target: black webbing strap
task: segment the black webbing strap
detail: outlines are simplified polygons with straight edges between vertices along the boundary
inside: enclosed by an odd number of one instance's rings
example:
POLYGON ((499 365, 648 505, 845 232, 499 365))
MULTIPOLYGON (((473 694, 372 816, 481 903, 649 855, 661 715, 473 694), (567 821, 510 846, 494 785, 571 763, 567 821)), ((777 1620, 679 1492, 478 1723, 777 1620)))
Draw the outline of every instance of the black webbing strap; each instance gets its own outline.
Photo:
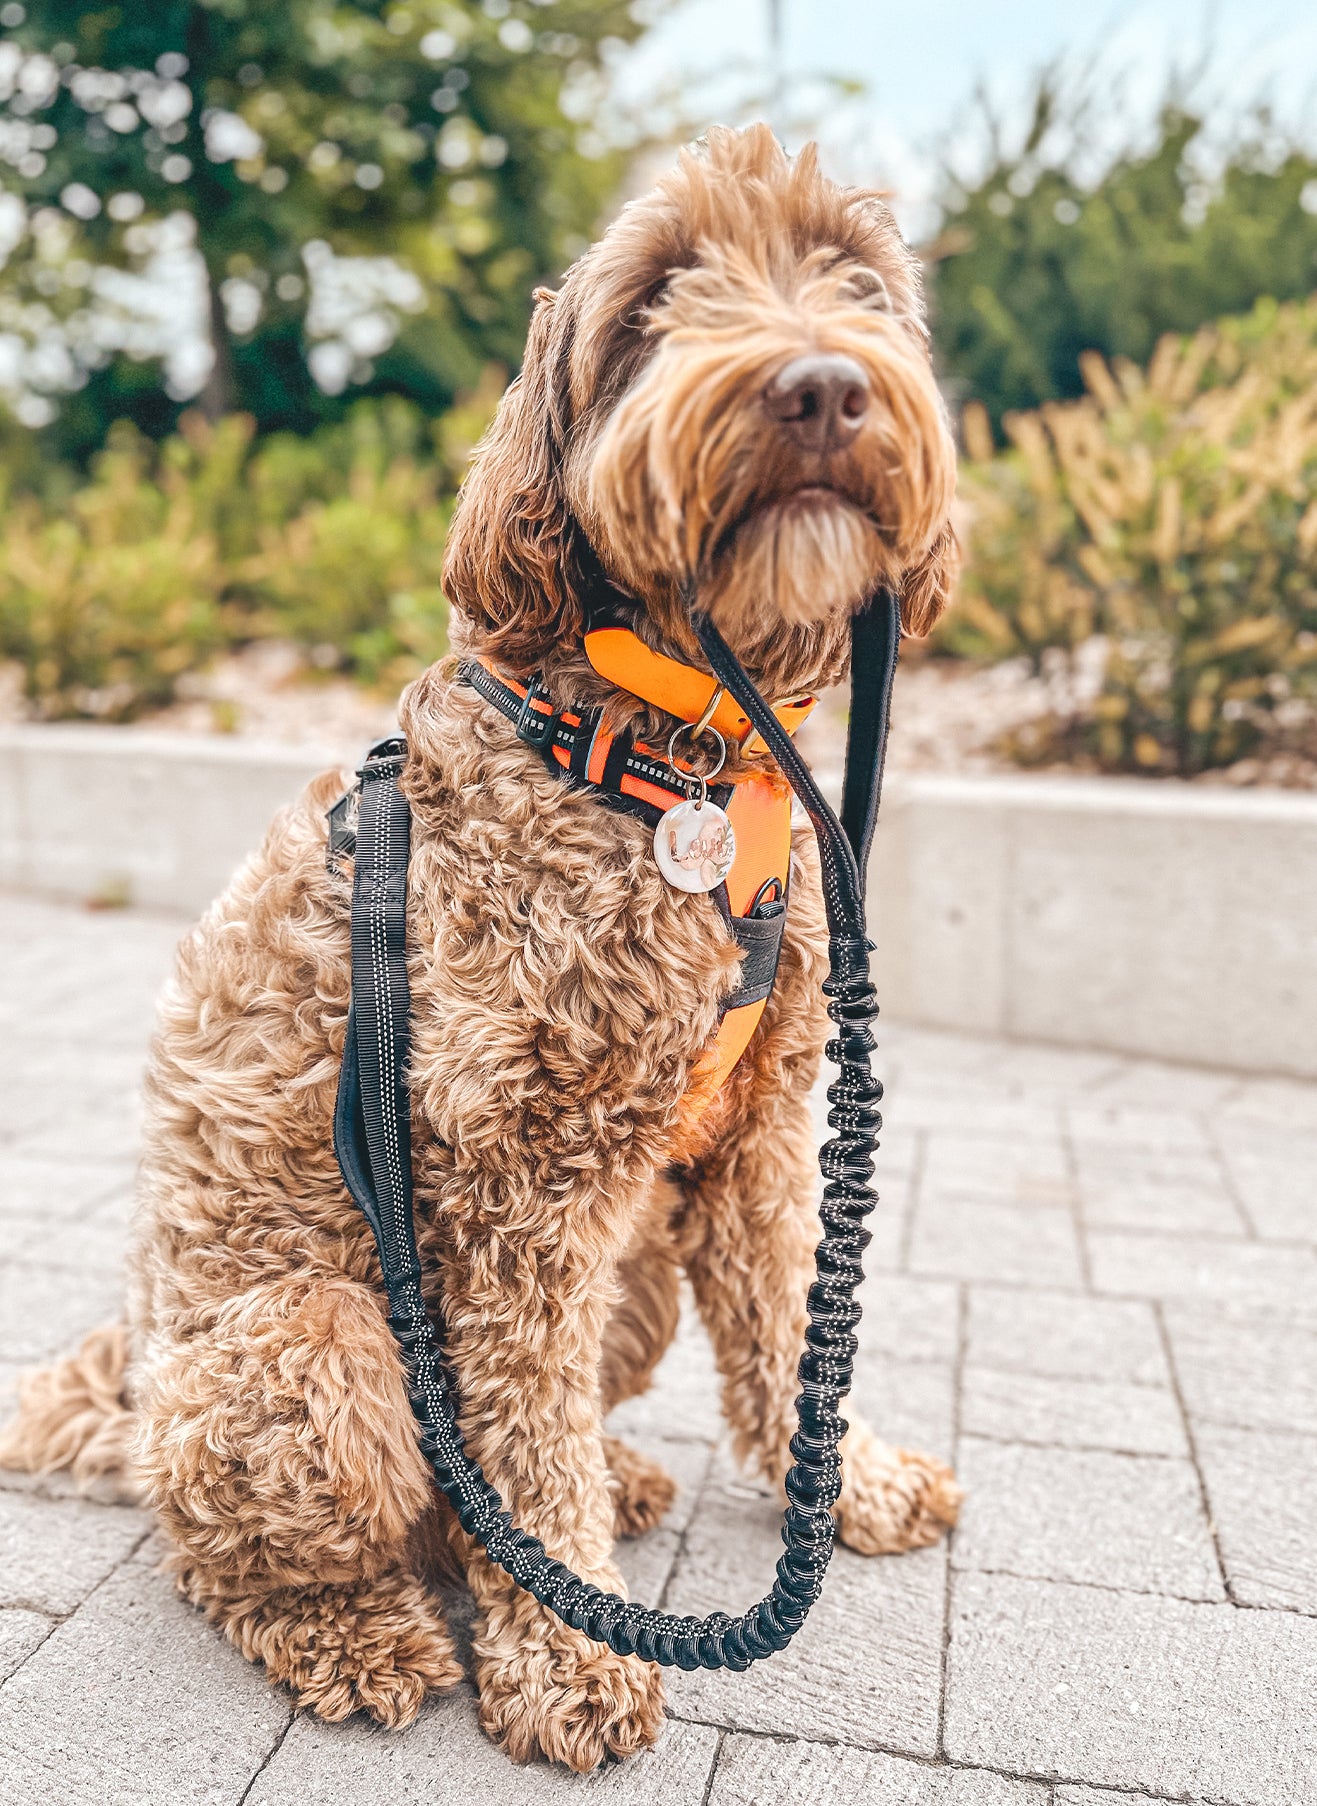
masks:
MULTIPOLYGON (((540 752, 552 775, 586 782, 585 771, 601 714, 584 711, 572 722, 550 706, 543 712, 531 708, 532 698, 539 697, 549 704, 547 692, 538 689, 534 677, 525 696, 485 668, 477 659, 469 659, 458 665, 457 680, 472 688, 514 724, 519 738, 540 752), (553 756, 555 747, 567 754, 568 762, 565 766, 553 756)), ((668 794, 673 804, 687 798, 688 787, 666 762, 633 743, 629 733, 614 735, 600 780, 590 785, 601 797, 655 826, 664 808, 624 792, 620 787, 625 776, 639 779, 668 794)), ((716 801, 725 801, 731 785, 709 786, 709 795, 716 801)))
POLYGON ((898 658, 900 633, 899 600, 891 590, 881 590, 866 608, 851 619, 851 704, 840 820, 858 863, 862 896, 879 806, 892 690, 898 658))
MULTIPOLYGON (((742 1616, 679 1617, 624 1600, 579 1578, 512 1522, 501 1498, 463 1447, 456 1400, 438 1336, 422 1297, 413 1218, 405 1069, 409 1002, 405 957, 407 805, 398 783, 402 761, 394 742, 375 748, 363 769, 352 907, 352 1003, 335 1119, 335 1147, 346 1184, 375 1233, 394 1332, 403 1351, 422 1450, 464 1529, 492 1560, 564 1621, 617 1652, 672 1666, 740 1669, 787 1646, 819 1595, 834 1540, 833 1508, 842 1484, 839 1445, 846 1427, 838 1406, 851 1385, 866 1217, 877 1202, 870 1186, 882 1088, 869 1071, 873 1001, 857 851, 771 710, 707 617, 693 620, 713 672, 746 711, 809 814, 819 843, 830 937, 829 1013, 838 1030, 826 1053, 842 1070, 828 1092, 833 1137, 819 1155, 825 1180, 815 1281, 808 1292, 808 1324, 782 1534, 784 1549, 770 1593, 742 1616)), ((877 793, 889 684, 878 692, 876 740, 869 781, 877 793)), ((874 807, 855 779, 860 846, 874 807)), ((888 633, 897 633, 895 604, 883 596, 876 606, 888 633)), ((859 771, 854 710, 847 770, 859 771)))

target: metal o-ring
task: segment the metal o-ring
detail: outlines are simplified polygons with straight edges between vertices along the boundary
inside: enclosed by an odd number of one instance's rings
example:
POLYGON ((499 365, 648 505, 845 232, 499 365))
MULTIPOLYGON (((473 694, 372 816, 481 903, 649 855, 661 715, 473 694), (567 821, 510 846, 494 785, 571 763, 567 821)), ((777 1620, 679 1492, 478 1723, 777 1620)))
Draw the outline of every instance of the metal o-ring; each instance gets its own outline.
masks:
MULTIPOLYGON (((702 732, 712 735, 719 745, 718 763, 710 770, 701 774, 706 783, 710 782, 720 774, 726 763, 727 751, 726 740, 719 730, 711 726, 706 726, 702 732)), ((678 724, 669 737, 666 759, 669 768, 676 774, 685 778, 697 774, 689 773, 681 773, 675 763, 674 754, 675 745, 680 735, 691 730, 687 724, 678 724)))

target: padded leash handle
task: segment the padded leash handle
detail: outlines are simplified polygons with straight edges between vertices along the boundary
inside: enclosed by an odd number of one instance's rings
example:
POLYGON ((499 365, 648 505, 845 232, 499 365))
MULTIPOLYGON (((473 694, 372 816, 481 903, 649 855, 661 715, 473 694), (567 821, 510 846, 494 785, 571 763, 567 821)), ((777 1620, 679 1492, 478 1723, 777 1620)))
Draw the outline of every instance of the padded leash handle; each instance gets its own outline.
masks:
POLYGON ((819 1154, 825 1180, 815 1280, 808 1293, 808 1323, 782 1533, 784 1548, 769 1595, 742 1615, 677 1616, 627 1601, 581 1579, 513 1523, 500 1495, 464 1448, 453 1381, 423 1298, 413 1218, 406 1063, 409 998, 404 951, 409 808, 398 784, 406 749, 395 740, 375 748, 363 769, 352 907, 352 1002, 333 1129, 342 1176, 376 1237, 394 1333, 404 1353, 421 1448, 462 1527, 507 1574, 569 1625, 618 1652, 669 1666, 741 1669, 787 1646, 820 1594, 836 1531, 832 1514, 841 1486, 842 1400, 851 1386, 866 1217, 877 1202, 870 1186, 882 1088, 869 1069, 876 1004, 869 976, 861 871, 876 807, 899 622, 896 598, 883 591, 870 607, 875 620, 856 631, 873 649, 868 671, 887 670, 887 681, 852 709, 847 771, 847 833, 765 701, 706 616, 692 616, 711 668, 756 726, 809 815, 819 844, 830 937, 829 1015, 838 1028, 826 1051, 841 1071, 828 1092, 833 1137, 819 1154))

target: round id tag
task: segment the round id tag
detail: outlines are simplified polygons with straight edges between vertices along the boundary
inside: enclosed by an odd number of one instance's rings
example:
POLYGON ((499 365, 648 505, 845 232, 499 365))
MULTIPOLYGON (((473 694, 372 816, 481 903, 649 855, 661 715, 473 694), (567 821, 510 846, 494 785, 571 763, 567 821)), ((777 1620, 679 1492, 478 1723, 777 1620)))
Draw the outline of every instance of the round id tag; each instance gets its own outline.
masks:
POLYGON ((726 879, 735 858, 735 837, 731 822, 723 810, 711 801, 687 799, 666 810, 654 833, 654 854, 662 875, 674 887, 691 894, 712 892, 726 879))

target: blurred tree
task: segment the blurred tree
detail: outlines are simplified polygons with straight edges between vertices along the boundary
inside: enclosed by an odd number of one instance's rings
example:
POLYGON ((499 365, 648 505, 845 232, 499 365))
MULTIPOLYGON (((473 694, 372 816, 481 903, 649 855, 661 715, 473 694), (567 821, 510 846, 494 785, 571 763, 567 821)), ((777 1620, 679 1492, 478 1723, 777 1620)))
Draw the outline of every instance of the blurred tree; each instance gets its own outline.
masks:
POLYGON ((1152 148, 1118 154, 1095 179, 1091 172, 1113 111, 1047 73, 1039 80, 1024 141, 1012 148, 990 114, 987 166, 971 183, 945 179, 941 235, 928 249, 938 348, 945 374, 958 399, 981 400, 998 432, 1004 412, 1083 393, 1080 355, 1089 350, 1145 362, 1163 332, 1192 330, 1223 315, 1246 311, 1258 298, 1299 299, 1317 289, 1317 160, 1284 134, 1264 109, 1254 113, 1224 150, 1212 143, 1204 119, 1173 95, 1162 108, 1152 148))
POLYGON ((475 382, 486 359, 517 363, 530 287, 579 251, 620 173, 620 161, 589 123, 608 55, 641 30, 626 0, 156 0, 135 7, 116 0, 10 0, 0 8, 0 180, 11 197, 0 224, 12 247, 0 287, 11 348, 26 348, 30 424, 39 424, 45 394, 59 406, 49 431, 59 452, 82 457, 103 442, 111 419, 126 414, 154 437, 169 431, 205 366, 161 380, 160 335, 125 323, 145 284, 131 290, 132 272, 171 275, 176 307, 185 308, 189 275, 201 341, 213 350, 198 400, 211 418, 240 407, 266 429, 306 430, 341 413, 350 393, 404 392, 435 412, 475 382))

